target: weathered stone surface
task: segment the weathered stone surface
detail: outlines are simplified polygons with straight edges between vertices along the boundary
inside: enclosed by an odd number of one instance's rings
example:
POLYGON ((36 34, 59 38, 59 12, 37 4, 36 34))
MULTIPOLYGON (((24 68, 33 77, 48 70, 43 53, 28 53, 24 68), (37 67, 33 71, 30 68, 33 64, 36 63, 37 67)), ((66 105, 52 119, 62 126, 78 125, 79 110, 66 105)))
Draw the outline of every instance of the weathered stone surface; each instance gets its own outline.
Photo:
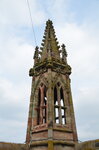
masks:
POLYGON ((99 150, 99 139, 96 140, 88 141, 87 141, 76 144, 75 149, 78 150, 99 150))
POLYGON ((0 142, 0 150, 29 150, 29 146, 25 144, 20 144, 10 143, 0 142))
POLYGON ((37 146, 30 148, 30 150, 48 150, 48 147, 46 146, 37 146))

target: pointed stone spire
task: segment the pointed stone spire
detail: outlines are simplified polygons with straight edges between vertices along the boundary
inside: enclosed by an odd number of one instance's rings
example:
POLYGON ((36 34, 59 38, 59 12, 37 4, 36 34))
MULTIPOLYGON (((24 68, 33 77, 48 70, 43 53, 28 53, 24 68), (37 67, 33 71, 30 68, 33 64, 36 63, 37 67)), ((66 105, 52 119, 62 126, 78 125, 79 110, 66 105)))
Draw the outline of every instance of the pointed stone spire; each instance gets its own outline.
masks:
POLYGON ((54 29, 53 24, 51 20, 49 20, 46 22, 46 26, 43 38, 45 39, 42 40, 42 44, 40 45, 42 45, 41 50, 42 50, 41 61, 52 59, 53 61, 53 59, 56 60, 60 60, 60 54, 59 50, 60 46, 58 44, 54 29))
POLYGON ((30 69, 29 74, 31 76, 35 75, 36 76, 37 76, 43 73, 48 71, 48 69, 50 69, 54 71, 55 72, 66 74, 71 74, 71 68, 67 63, 67 54, 66 49, 64 43, 61 47, 63 48, 60 49, 60 45, 59 47, 57 39, 55 33, 55 32, 52 21, 50 20, 49 19, 46 23, 46 26, 42 42, 42 47, 40 49, 37 47, 35 48, 34 59, 34 64, 33 68, 30 69))

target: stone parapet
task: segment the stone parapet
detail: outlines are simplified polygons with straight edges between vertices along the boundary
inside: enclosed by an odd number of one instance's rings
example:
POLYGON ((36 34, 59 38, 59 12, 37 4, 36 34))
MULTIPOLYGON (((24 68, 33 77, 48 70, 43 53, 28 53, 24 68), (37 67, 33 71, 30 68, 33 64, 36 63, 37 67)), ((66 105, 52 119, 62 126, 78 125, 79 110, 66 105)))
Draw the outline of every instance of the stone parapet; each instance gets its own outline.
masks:
POLYGON ((76 145, 75 149, 78 150, 99 150, 99 139, 95 140, 89 141, 87 141, 76 144, 76 145))

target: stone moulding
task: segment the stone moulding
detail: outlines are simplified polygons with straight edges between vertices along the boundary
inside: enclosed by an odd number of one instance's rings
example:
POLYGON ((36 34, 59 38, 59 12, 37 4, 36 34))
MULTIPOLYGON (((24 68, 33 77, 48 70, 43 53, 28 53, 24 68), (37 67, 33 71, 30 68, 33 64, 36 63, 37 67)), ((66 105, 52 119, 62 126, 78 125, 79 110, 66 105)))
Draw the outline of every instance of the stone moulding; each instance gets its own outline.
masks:
POLYGON ((76 143, 67 141, 59 140, 61 141, 57 140, 52 140, 54 141, 50 140, 42 140, 44 141, 39 141, 31 142, 31 143, 30 147, 44 145, 48 145, 48 142, 51 141, 53 141, 51 142, 55 145, 61 144, 62 145, 70 146, 74 146, 75 144, 76 143))
POLYGON ((50 62, 46 61, 48 62, 44 62, 38 65, 37 65, 30 69, 29 74, 29 76, 37 76, 43 73, 48 71, 49 67, 52 71, 59 73, 57 72, 60 72, 65 75, 65 74, 69 74, 70 76, 71 72, 71 67, 68 65, 63 64, 56 62, 58 63, 54 62, 50 62))

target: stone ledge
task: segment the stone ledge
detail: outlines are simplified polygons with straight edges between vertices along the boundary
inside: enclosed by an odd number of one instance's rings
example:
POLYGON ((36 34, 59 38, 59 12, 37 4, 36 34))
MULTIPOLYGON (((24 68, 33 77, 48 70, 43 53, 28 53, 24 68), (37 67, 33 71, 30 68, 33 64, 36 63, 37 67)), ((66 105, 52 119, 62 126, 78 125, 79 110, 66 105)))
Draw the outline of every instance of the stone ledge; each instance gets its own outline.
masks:
POLYGON ((28 145, 26 144, 22 144, 12 143, 0 142, 0 150, 28 150, 28 145))
POLYGON ((53 128, 54 132, 55 131, 65 132, 72 133, 72 130, 63 128, 53 128))
POLYGON ((75 146, 75 142, 68 141, 58 140, 44 140, 40 141, 35 141, 30 143, 30 147, 37 146, 41 146, 48 145, 48 142, 51 141, 52 141, 54 145, 62 145, 73 146, 74 147, 75 146))
POLYGON ((76 144, 76 148, 75 146, 76 150, 99 150, 99 139, 94 140, 86 141, 76 144))

